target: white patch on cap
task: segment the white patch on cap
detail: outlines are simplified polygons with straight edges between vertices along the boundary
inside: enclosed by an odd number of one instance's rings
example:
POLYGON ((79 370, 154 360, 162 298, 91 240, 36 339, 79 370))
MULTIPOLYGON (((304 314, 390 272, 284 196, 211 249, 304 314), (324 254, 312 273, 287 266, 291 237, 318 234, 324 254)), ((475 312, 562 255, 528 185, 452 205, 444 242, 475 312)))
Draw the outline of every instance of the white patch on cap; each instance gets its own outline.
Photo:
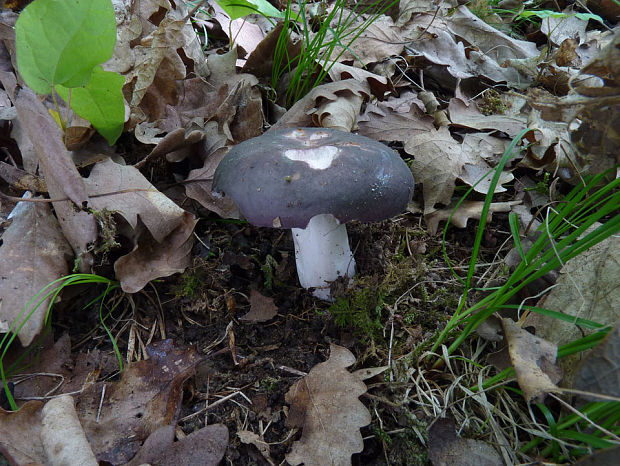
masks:
POLYGON ((289 149, 284 152, 284 156, 294 161, 300 161, 309 165, 312 169, 319 170, 323 170, 330 167, 339 154, 339 149, 334 146, 324 146, 319 148, 301 149, 289 149))
POLYGON ((314 146, 323 139, 331 137, 329 133, 324 131, 308 132, 301 128, 297 128, 284 136, 291 139, 296 139, 301 142, 305 146, 314 146))

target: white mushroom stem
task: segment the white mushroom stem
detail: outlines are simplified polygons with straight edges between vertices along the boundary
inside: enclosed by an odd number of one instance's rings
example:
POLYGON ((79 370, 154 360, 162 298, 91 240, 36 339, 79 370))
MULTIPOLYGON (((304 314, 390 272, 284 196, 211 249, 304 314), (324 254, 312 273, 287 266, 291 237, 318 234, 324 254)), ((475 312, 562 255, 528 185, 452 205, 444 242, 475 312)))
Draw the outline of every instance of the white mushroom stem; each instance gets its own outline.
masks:
POLYGON ((355 272, 355 262, 350 248, 345 224, 341 224, 332 214, 322 214, 312 217, 305 229, 297 228, 292 229, 296 258, 297 272, 301 286, 305 288, 315 287, 314 295, 321 299, 331 301, 329 282, 333 281, 342 276, 352 277, 355 272))

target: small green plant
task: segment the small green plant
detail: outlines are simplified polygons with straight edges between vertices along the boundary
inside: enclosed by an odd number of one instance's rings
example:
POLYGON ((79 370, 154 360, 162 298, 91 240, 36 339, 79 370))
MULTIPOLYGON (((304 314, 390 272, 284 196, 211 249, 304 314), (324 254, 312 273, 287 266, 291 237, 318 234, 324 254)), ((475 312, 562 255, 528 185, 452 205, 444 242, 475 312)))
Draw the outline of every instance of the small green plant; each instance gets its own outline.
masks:
POLYGON ((364 288, 360 289, 356 289, 352 295, 338 298, 330 307, 329 310, 334 319, 335 324, 340 327, 353 327, 364 337, 373 337, 377 335, 383 327, 380 320, 383 307, 383 295, 369 288, 364 288))
MULTIPOLYGON (((540 227, 540 234, 527 252, 521 245, 518 217, 514 214, 509 215, 509 224, 515 246, 522 260, 503 285, 492 289, 480 290, 488 294, 468 308, 467 303, 468 292, 474 289, 471 285, 485 227, 488 210, 499 176, 506 162, 512 157, 517 143, 526 134, 525 130, 512 141, 495 172, 485 203, 479 224, 467 276, 461 279, 465 289, 455 313, 434 341, 429 354, 434 354, 445 344, 443 354, 435 359, 433 367, 438 367, 446 356, 452 355, 480 324, 490 316, 501 309, 511 309, 538 313, 576 325, 593 333, 558 348, 559 359, 594 347, 609 332, 609 328, 595 322, 565 314, 555 310, 526 305, 507 304, 512 297, 530 283, 548 273, 612 235, 620 232, 620 216, 616 215, 620 199, 620 179, 610 179, 608 172, 587 178, 584 183, 575 187, 558 203, 548 210, 546 221, 540 227)), ((568 415, 557 416, 544 404, 536 404, 539 425, 546 426, 545 436, 536 436, 519 450, 524 454, 534 451, 537 456, 549 457, 559 464, 581 456, 594 449, 612 446, 614 436, 620 433, 620 404, 616 400, 588 404, 568 415)), ((487 397, 492 389, 502 388, 521 395, 520 389, 505 384, 515 377, 514 368, 510 367, 468 389, 474 392, 485 390, 487 397)), ((460 201, 467 197, 467 192, 460 201)))
POLYGON ((270 393, 274 392, 276 388, 279 381, 277 378, 271 377, 269 376, 259 381, 259 386, 267 392, 270 393))
MULTIPOLYGON (((117 73, 105 71, 100 65, 112 57, 116 38, 116 20, 111 0, 35 0, 22 11, 15 25, 17 61, 18 69, 26 84, 39 94, 52 94, 55 103, 57 93, 79 115, 87 120, 112 144, 117 140, 123 129, 125 108, 122 92, 124 78, 117 73)), ((65 130, 68 119, 61 117, 57 103, 55 117, 65 130)))
POLYGON ((313 31, 317 23, 308 12, 308 0, 295 0, 299 10, 298 17, 292 10, 293 0, 289 0, 284 15, 284 26, 278 39, 274 55, 274 64, 272 70, 272 88, 276 88, 279 81, 287 74, 290 80, 286 92, 286 105, 290 106, 306 94, 313 88, 323 82, 332 66, 344 52, 371 24, 393 4, 396 0, 378 0, 369 4, 357 3, 349 10, 351 4, 345 0, 337 0, 330 11, 318 19, 318 31, 313 31), (290 57, 287 46, 291 39, 291 30, 297 30, 303 39, 300 55, 290 57), (341 51, 336 53, 339 46, 341 51))
POLYGON ((21 329, 31 317, 43 304, 47 302, 45 325, 49 327, 52 307, 60 292, 68 286, 86 284, 94 285, 99 284, 105 285, 105 290, 85 306, 85 308, 99 301, 99 314, 101 323, 112 343, 121 371, 123 366, 121 354, 115 340, 105 322, 114 310, 116 306, 104 313, 104 302, 110 292, 120 287, 119 283, 99 275, 91 274, 72 274, 60 278, 51 282, 32 297, 28 302, 0 341, 0 376, 6 397, 12 410, 18 410, 17 405, 10 391, 7 380, 10 375, 18 371, 18 366, 21 362, 21 358, 8 367, 4 368, 4 359, 10 346, 21 329))
POLYGON ((195 270, 188 270, 181 275, 177 284, 172 287, 172 290, 176 298, 186 298, 193 299, 196 295, 197 291, 204 285, 199 273, 195 270))
MULTIPOLYGON (((513 212, 509 217, 511 231, 516 249, 521 253, 522 261, 510 276, 504 285, 496 289, 472 306, 466 307, 468 293, 472 289, 471 285, 481 245, 491 201, 502 170, 509 159, 513 157, 517 143, 530 130, 526 129, 517 135, 506 150, 496 169, 485 201, 477 231, 467 275, 463 280, 455 273, 465 286, 464 293, 454 314, 433 345, 432 352, 441 346, 450 332, 462 325, 463 327, 458 336, 448 348, 448 354, 452 353, 480 324, 496 311, 511 306, 506 303, 516 294, 533 281, 558 268, 567 261, 614 234, 620 231, 620 215, 612 216, 620 203, 620 179, 617 178, 603 185, 609 173, 603 173, 590 178, 587 184, 576 186, 555 209, 550 209, 547 221, 540 226, 542 233, 526 253, 521 244, 518 228, 518 219, 513 212), (592 229, 598 221, 612 215, 604 224, 592 229)), ((574 318, 556 311, 548 310, 543 311, 532 306, 521 306, 523 310, 530 310, 534 312, 544 312, 554 317, 572 322, 574 318)), ((444 255, 449 264, 445 248, 445 242, 449 221, 444 230, 444 255)), ((460 200, 455 209, 461 204, 473 189, 473 186, 460 200)))
POLYGON ((539 448, 538 456, 545 458, 553 458, 555 463, 572 463, 574 459, 590 454, 592 450, 608 448, 615 446, 617 442, 600 429, 594 429, 593 425, 599 426, 617 437, 620 432, 620 403, 611 401, 587 403, 576 412, 568 415, 563 415, 558 420, 547 406, 536 402, 536 408, 547 421, 550 438, 537 437, 531 440, 520 449, 520 453, 528 453, 535 448, 539 448))

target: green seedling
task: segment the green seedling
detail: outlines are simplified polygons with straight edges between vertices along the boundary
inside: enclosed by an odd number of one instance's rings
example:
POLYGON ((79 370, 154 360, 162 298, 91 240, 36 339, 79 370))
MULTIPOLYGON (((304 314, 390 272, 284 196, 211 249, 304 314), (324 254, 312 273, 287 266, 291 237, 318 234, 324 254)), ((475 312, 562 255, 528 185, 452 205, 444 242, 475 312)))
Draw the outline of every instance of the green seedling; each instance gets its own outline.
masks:
MULTIPOLYGON (((113 6, 110 0, 35 0, 22 11, 15 25, 17 60, 18 69, 26 84, 39 94, 51 94, 55 102, 58 93, 77 114, 86 119, 112 144, 117 140, 123 129, 125 111, 122 90, 124 78, 117 73, 105 71, 100 65, 112 57, 116 38, 116 22, 113 6)), ((62 120, 63 130, 67 120, 62 120)), ((58 105, 56 111, 59 116, 58 105)))

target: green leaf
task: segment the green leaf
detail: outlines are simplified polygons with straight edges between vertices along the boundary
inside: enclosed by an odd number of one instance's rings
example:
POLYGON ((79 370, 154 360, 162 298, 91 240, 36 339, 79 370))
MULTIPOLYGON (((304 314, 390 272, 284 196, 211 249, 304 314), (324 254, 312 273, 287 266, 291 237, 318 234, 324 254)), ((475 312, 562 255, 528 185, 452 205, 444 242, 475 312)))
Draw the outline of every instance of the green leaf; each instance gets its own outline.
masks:
POLYGON ((35 91, 41 94, 51 93, 51 87, 59 84, 70 88, 84 85, 88 82, 94 66, 105 62, 112 56, 116 37, 116 22, 113 6, 110 0, 35 0, 22 11, 16 23, 16 45, 18 69, 25 82, 35 91))
MULTIPOLYGON (((125 118, 125 109, 122 89, 124 82, 124 77, 114 72, 105 71, 100 65, 94 68, 90 81, 85 86, 72 89, 70 103, 71 107, 77 114, 91 122, 94 128, 105 137, 110 145, 114 144, 122 132, 125 118)), ((67 103, 68 99, 69 89, 59 85, 54 88, 67 103)))
POLYGON ((229 16, 231 20, 233 20, 244 17, 250 14, 260 14, 266 17, 271 17, 284 18, 285 13, 280 11, 272 5, 266 0, 215 0, 220 6, 229 16))

